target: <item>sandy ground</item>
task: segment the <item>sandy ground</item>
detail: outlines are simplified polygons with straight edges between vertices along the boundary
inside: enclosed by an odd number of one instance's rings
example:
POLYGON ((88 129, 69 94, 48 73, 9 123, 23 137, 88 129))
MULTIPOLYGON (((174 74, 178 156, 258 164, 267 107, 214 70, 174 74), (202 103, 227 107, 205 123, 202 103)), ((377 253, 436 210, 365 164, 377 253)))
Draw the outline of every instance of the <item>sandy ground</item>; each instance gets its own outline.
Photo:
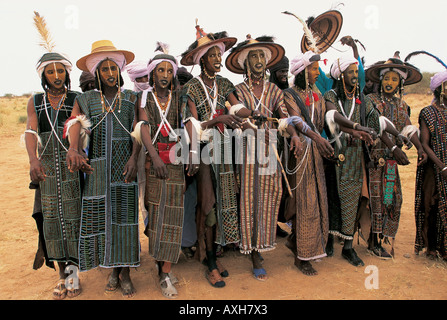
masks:
MULTIPOLYGON (((404 197, 400 228, 396 240, 394 260, 382 261, 368 255, 365 244, 361 239, 359 244, 356 237, 355 248, 366 265, 362 267, 353 267, 341 257, 341 245, 335 244, 335 256, 313 263, 319 274, 313 277, 305 276, 294 266, 292 253, 284 246, 285 238, 278 238, 276 250, 263 254, 269 278, 265 283, 252 278, 250 258, 234 251, 226 251, 221 260, 230 273, 224 288, 216 289, 210 286, 204 276, 205 267, 195 260, 187 260, 183 255, 172 270, 180 281, 178 285, 179 299, 190 300, 226 299, 237 300, 312 300, 316 299, 388 300, 427 299, 442 300, 447 298, 447 264, 439 260, 429 260, 422 254, 416 256, 413 250, 415 234, 414 211, 414 196, 416 156, 414 149, 407 152, 412 164, 400 168, 404 197), (370 288, 373 283, 379 287, 370 288)), ((52 291, 58 279, 57 271, 44 267, 38 270, 31 269, 37 247, 37 232, 34 220, 31 216, 33 204, 33 191, 28 189, 29 169, 26 151, 20 144, 20 137, 25 127, 24 123, 8 126, 3 120, 0 161, 2 178, 0 182, 0 277, 1 281, 0 300, 52 300, 52 291)), ((141 231, 141 266, 130 271, 137 293, 133 300, 168 300, 161 295, 158 285, 154 261, 147 253, 147 239, 141 231)), ((98 268, 81 274, 82 294, 75 300, 127 300, 118 292, 106 295, 103 290, 110 270, 98 268)), ((413 107, 412 122, 416 123, 420 109, 429 104, 431 96, 408 96, 406 100, 413 107)), ((3 103, 2 108, 7 107, 8 103, 3 103)), ((21 115, 25 114, 22 107, 21 115)))

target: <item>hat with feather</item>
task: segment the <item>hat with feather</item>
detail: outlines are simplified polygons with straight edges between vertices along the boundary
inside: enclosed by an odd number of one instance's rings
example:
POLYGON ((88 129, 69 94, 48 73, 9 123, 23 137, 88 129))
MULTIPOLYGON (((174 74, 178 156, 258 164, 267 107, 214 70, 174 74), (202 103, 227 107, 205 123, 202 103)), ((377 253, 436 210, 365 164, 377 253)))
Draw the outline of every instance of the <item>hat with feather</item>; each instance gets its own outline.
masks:
POLYGON ((237 42, 237 38, 229 37, 226 31, 215 33, 205 33, 203 29, 198 25, 198 21, 196 18, 196 41, 192 43, 186 51, 182 53, 182 58, 180 62, 182 65, 187 66, 197 65, 200 64, 200 59, 211 47, 217 46, 220 50, 222 54, 227 51, 237 42))
POLYGON ((392 58, 388 59, 383 63, 377 63, 368 68, 365 72, 366 77, 372 81, 379 84, 384 74, 390 71, 394 71, 399 74, 402 80, 402 85, 409 85, 414 84, 422 80, 422 75, 418 68, 412 65, 407 62, 402 61, 399 56, 399 52, 397 51, 392 58))
POLYGON ((46 23, 45 19, 39 13, 35 11, 34 14, 34 24, 38 32, 41 39, 39 45, 47 51, 39 60, 36 65, 36 71, 41 79, 46 66, 56 62, 61 63, 65 66, 67 73, 70 74, 72 70, 72 64, 64 54, 58 53, 54 51, 55 45, 46 23))
POLYGON ((156 54, 153 58, 149 61, 147 69, 149 75, 158 64, 164 61, 169 62, 172 66, 174 70, 174 77, 176 76, 178 68, 178 64, 177 59, 173 56, 169 54, 169 45, 166 44, 161 42, 157 42, 157 45, 155 50, 156 54))

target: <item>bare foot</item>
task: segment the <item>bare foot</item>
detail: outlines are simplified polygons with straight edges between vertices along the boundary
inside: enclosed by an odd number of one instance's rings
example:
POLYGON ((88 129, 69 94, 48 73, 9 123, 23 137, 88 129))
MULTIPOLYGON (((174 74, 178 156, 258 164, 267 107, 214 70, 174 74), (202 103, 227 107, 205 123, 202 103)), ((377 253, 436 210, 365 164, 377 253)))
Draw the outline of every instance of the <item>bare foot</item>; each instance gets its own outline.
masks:
POLYGON ((295 260, 295 264, 300 271, 304 274, 308 276, 313 276, 318 274, 318 273, 313 267, 309 261, 303 261, 296 258, 295 260))

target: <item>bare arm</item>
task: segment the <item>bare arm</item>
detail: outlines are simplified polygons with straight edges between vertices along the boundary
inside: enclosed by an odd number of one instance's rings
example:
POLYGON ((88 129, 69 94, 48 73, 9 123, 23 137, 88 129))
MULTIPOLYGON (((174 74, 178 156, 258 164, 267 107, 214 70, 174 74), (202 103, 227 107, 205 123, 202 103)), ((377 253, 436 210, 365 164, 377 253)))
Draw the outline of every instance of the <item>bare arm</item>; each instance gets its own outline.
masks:
MULTIPOLYGON (((34 182, 44 181, 46 176, 42 165, 37 155, 37 147, 38 141, 36 136, 30 133, 25 133, 25 141, 26 149, 28 154, 30 166, 30 179, 34 182)), ((28 102, 27 109, 27 119, 26 130, 32 130, 37 132, 38 122, 37 115, 35 111, 33 99, 32 97, 28 102)))

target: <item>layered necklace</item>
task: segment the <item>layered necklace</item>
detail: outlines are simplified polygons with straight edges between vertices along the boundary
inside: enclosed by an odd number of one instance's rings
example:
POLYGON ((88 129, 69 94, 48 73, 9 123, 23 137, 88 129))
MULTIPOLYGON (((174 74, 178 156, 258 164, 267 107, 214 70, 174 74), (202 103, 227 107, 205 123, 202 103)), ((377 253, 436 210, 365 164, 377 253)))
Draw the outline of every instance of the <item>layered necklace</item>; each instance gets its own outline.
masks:
POLYGON ((60 94, 51 94, 49 90, 47 91, 48 97, 50 104, 55 111, 57 111, 61 109, 61 108, 64 104, 67 94, 67 90, 65 87, 64 92, 62 97, 60 97, 60 94))

